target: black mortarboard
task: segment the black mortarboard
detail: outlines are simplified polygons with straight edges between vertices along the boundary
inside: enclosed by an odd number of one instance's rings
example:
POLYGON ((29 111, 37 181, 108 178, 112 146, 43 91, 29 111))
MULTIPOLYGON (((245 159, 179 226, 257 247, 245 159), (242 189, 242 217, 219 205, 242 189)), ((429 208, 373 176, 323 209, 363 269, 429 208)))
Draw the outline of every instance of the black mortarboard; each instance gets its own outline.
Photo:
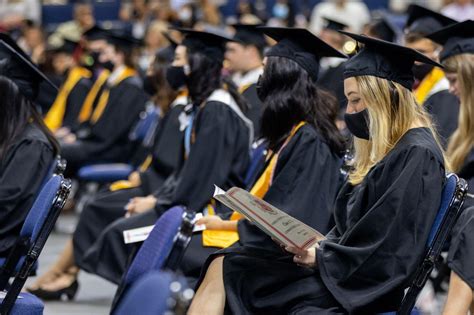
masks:
POLYGON ((341 31, 345 35, 349 36, 360 43, 364 44, 363 48, 353 57, 348 60, 345 64, 344 74, 344 78, 367 75, 383 78, 398 83, 411 90, 414 82, 412 68, 415 61, 442 67, 441 65, 420 53, 415 50, 389 42, 362 35, 341 31))
POLYGON ((83 35, 86 39, 91 41, 98 40, 105 40, 108 38, 109 32, 109 31, 105 29, 98 26, 93 26, 93 27, 83 33, 83 35))
POLYGON ((261 27, 261 28, 265 34, 277 41, 277 44, 271 47, 266 54, 266 56, 276 56, 290 59, 298 63, 302 68, 306 70, 311 77, 316 81, 319 73, 319 62, 322 57, 334 57, 347 58, 347 56, 332 47, 307 30, 298 28, 261 27))
POLYGON ((343 23, 344 22, 337 21, 333 19, 327 17, 323 17, 325 23, 323 26, 323 28, 328 29, 335 31, 339 31, 348 28, 348 25, 343 23))
POLYGON ((456 55, 466 53, 474 54, 474 21, 470 20, 467 20, 462 22, 451 25, 426 36, 435 42, 443 45, 443 49, 440 54, 440 62, 447 58, 456 55))
POLYGON ((168 40, 170 44, 167 46, 161 49, 160 48, 156 54, 157 58, 162 60, 168 63, 172 63, 174 59, 175 54, 175 50, 178 45, 178 43, 166 32, 162 32, 163 36, 168 40))
POLYGON ((370 31, 372 35, 380 39, 390 42, 396 42, 397 36, 397 32, 396 28, 390 21, 387 17, 381 17, 370 24, 370 31))
POLYGON ((78 42, 63 38, 63 44, 60 46, 54 49, 53 50, 53 51, 58 53, 61 52, 73 55, 76 50, 79 44, 78 42))
POLYGON ((418 33, 424 35, 431 33, 451 24, 456 23, 456 21, 450 18, 439 13, 418 5, 413 4, 408 7, 408 17, 407 21, 405 25, 405 31, 409 33, 418 33))
POLYGON ((195 52, 199 51, 210 58, 222 63, 224 59, 225 49, 225 44, 230 41, 235 41, 231 38, 216 34, 215 33, 198 31, 190 29, 182 28, 172 28, 180 32, 184 35, 184 39, 181 44, 187 47, 191 52, 195 52))
POLYGON ((109 43, 125 51, 129 51, 133 50, 133 48, 140 45, 141 41, 135 38, 130 34, 126 32, 120 31, 110 31, 106 39, 109 43))
POLYGON ((0 33, 0 75, 7 77, 15 83, 19 88, 20 93, 31 100, 34 100, 38 94, 38 90, 40 82, 44 81, 57 91, 57 88, 39 69, 31 60, 28 56, 15 42, 11 37, 4 33, 0 33))
POLYGON ((234 40, 242 43, 245 45, 253 45, 262 50, 267 44, 262 30, 258 28, 263 25, 257 24, 234 24, 230 26, 233 26, 236 31, 234 35, 234 40))

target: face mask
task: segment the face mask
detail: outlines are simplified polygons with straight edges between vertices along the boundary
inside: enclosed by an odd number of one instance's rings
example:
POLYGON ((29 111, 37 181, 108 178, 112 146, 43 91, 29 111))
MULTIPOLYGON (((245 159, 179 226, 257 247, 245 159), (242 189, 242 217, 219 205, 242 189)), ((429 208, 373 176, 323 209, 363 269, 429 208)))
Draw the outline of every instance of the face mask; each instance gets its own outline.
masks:
POLYGON ((288 6, 284 4, 278 3, 274 5, 272 12, 273 12, 273 16, 280 19, 285 19, 288 17, 289 11, 288 6))
POLYGON ((257 81, 256 86, 256 91, 257 95, 261 102, 264 102, 265 98, 266 98, 267 94, 264 90, 263 86, 262 85, 262 75, 260 75, 257 81))
POLYGON ((414 64, 412 68, 413 74, 415 78, 419 81, 423 80, 426 76, 427 75, 430 73, 434 66, 429 64, 414 64))
POLYGON ((110 70, 108 71, 113 71, 114 67, 115 67, 114 63, 110 62, 112 61, 107 61, 105 62, 100 62, 100 64, 99 65, 105 69, 110 70))
POLYGON ((167 68, 166 73, 166 78, 168 82, 172 89, 177 90, 186 85, 187 77, 185 73, 184 68, 183 66, 175 67, 177 66, 171 66, 167 68))
POLYGON ((348 129, 355 137, 363 139, 368 140, 370 139, 369 126, 369 118, 368 111, 369 110, 365 109, 356 113, 350 114, 344 113, 344 119, 348 129))
POLYGON ((155 95, 157 92, 157 88, 155 83, 154 76, 150 75, 148 75, 144 78, 143 83, 143 88, 146 93, 151 96, 155 95))

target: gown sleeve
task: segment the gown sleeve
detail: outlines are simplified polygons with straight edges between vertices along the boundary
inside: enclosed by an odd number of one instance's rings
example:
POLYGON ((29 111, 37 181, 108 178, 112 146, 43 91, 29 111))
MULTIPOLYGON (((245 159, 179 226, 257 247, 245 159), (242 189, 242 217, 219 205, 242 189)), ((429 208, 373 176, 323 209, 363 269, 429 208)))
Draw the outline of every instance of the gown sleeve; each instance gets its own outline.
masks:
POLYGON ((226 183, 229 183, 229 179, 236 164, 242 165, 242 177, 249 159, 249 136, 245 126, 226 104, 214 101, 206 104, 196 118, 195 141, 192 145, 189 155, 179 175, 180 179, 173 196, 173 204, 183 204, 193 211, 201 211, 212 198, 215 184, 227 190, 226 183), (243 147, 248 150, 241 153, 243 147))
POLYGON ((317 252, 317 260, 322 280, 341 305, 350 312, 355 311, 362 306, 400 304, 395 297, 402 295, 425 252, 427 239, 439 207, 444 178, 444 168, 431 151, 422 147, 412 146, 393 156, 386 163, 385 167, 374 169, 360 185, 366 184, 366 189, 361 190, 355 201, 345 210, 348 214, 346 231, 338 231, 341 236, 338 240, 333 239, 322 242, 317 252))
POLYGON ((25 139, 10 149, 0 171, 0 251, 12 244, 18 234, 22 224, 32 204, 40 186, 47 173, 53 161, 54 155, 52 148, 45 143, 41 141, 25 139))
MULTIPOLYGON (((331 151, 329 147, 317 136, 315 131, 309 126, 303 126, 283 150, 278 159, 272 184, 264 197, 266 201, 299 220, 309 225, 325 235, 333 225, 332 208, 340 183, 340 174, 339 169, 342 162, 340 157, 331 151)), ((247 220, 240 220, 238 225, 241 244, 276 249, 280 252, 280 248, 266 235, 255 226, 247 220)))

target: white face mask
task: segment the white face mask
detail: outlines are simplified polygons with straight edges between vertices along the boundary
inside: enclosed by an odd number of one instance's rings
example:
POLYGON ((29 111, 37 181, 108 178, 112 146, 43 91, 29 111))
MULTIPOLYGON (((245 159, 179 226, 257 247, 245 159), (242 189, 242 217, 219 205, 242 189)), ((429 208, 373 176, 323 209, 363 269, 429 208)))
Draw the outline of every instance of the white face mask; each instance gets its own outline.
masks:
POLYGON ((180 10, 179 9, 178 16, 181 21, 189 21, 192 17, 192 13, 191 9, 187 8, 182 8, 184 9, 180 10))

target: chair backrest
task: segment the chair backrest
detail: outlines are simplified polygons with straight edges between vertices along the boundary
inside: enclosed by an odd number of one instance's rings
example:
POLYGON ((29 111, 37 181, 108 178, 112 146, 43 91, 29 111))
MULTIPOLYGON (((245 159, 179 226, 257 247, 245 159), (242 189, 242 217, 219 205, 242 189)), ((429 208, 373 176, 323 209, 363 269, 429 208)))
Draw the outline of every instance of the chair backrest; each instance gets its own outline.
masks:
POLYGON ((70 180, 63 179, 63 175, 56 175, 51 178, 42 189, 29 214, 22 230, 20 239, 25 240, 30 240, 26 243, 21 243, 21 245, 28 245, 20 250, 15 247, 9 255, 2 271, 2 279, 14 270, 21 256, 25 255, 22 263, 0 307, 0 314, 8 314, 14 305, 16 300, 41 252, 45 244, 66 201, 71 189, 71 184, 70 180))
POLYGON ((244 182, 245 187, 252 185, 254 180, 257 175, 256 173, 259 171, 259 164, 260 166, 263 159, 264 159, 267 151, 267 146, 265 142, 257 144, 257 146, 253 148, 252 149, 251 153, 251 157, 249 166, 245 175, 244 182))
POLYGON ((156 107, 154 106, 147 106, 147 109, 141 113, 140 112, 140 117, 134 128, 132 130, 129 135, 129 139, 134 142, 143 142, 147 136, 153 128, 151 127, 156 127, 155 124, 159 118, 159 113, 156 107))
POLYGON ((462 207, 467 190, 467 184, 465 180, 459 178, 454 174, 448 174, 443 188, 440 206, 427 241, 427 250, 421 265, 416 270, 413 281, 405 295, 397 314, 407 315, 411 313, 420 292, 424 286, 437 260, 439 259, 442 249, 446 242, 457 219, 462 211, 462 207))

